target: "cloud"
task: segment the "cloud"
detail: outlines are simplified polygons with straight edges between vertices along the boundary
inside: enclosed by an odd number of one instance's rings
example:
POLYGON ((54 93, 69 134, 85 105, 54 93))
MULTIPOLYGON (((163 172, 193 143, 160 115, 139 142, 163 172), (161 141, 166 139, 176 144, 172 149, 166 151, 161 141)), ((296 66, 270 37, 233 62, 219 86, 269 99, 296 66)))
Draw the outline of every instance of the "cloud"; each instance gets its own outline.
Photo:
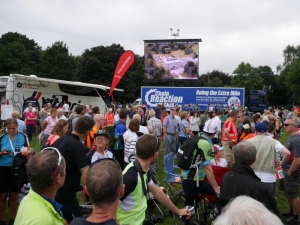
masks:
POLYGON ((21 1, 13 0, 1 0, 0 5, 0 35, 10 31, 25 34, 30 38, 35 40, 44 49, 56 41, 61 40, 67 44, 71 53, 75 55, 81 55, 85 49, 101 45, 107 46, 117 42, 127 50, 133 50, 136 54, 143 55, 143 40, 152 39, 170 39, 170 27, 175 30, 180 29, 180 38, 202 38, 203 42, 199 46, 199 69, 200 74, 216 69, 230 73, 243 61, 248 62, 253 66, 268 65, 274 70, 277 65, 283 62, 282 50, 288 45, 300 45, 300 15, 297 11, 300 7, 300 1, 258 0, 195 1, 191 0, 182 1, 178 0, 167 1, 155 0, 100 0, 54 0, 50 1, 44 0, 25 0, 21 1))

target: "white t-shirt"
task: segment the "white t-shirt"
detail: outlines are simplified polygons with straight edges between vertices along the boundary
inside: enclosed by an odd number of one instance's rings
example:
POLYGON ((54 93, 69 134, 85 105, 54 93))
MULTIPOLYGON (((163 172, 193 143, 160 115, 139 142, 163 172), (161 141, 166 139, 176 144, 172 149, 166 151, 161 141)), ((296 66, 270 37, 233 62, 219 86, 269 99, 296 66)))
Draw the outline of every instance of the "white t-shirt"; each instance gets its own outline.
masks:
POLYGON ((69 112, 69 104, 65 103, 63 106, 64 113, 65 112, 69 112))
POLYGON ((139 132, 142 132, 144 134, 149 134, 148 128, 144 126, 140 125, 139 128, 139 132))
POLYGON ((114 117, 114 122, 116 122, 120 120, 119 115, 120 114, 116 114, 114 117))
MULTIPOLYGON (((24 113, 27 113, 28 111, 28 106, 24 111, 24 113)), ((36 112, 36 110, 33 106, 32 108, 32 112, 36 112)))
POLYGON ((96 151, 93 155, 91 160, 91 164, 92 163, 99 159, 106 158, 113 158, 113 156, 112 152, 111 152, 107 150, 105 150, 104 153, 104 155, 102 155, 98 152, 96 151))
MULTIPOLYGON (((266 183, 272 183, 276 182, 276 178, 275 174, 266 173, 256 172, 255 173, 261 180, 261 182, 266 183)), ((278 141, 277 141, 275 146, 275 150, 276 154, 279 154, 284 146, 278 141)), ((274 165, 275 167, 275 163, 274 161, 274 165)))
POLYGON ((220 158, 220 162, 219 162, 214 159, 211 160, 211 165, 223 167, 227 167, 227 163, 228 164, 226 160, 224 158, 220 158))
POLYGON ((220 131, 221 133, 221 121, 219 117, 217 116, 216 116, 212 119, 215 120, 217 127, 218 132, 215 134, 214 138, 218 138, 219 136, 220 131))

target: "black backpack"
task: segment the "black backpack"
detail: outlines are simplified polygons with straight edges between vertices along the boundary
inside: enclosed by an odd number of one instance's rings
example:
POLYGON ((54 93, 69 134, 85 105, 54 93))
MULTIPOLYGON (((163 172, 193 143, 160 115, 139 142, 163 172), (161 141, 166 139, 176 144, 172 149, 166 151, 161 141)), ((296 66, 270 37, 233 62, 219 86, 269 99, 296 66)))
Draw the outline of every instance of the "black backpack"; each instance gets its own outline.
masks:
POLYGON ((71 133, 73 129, 72 124, 73 119, 77 117, 78 117, 80 116, 75 116, 73 117, 68 119, 69 126, 68 129, 67 133, 71 133))
POLYGON ((198 142, 200 139, 204 139, 207 140, 205 138, 201 136, 195 135, 194 137, 188 138, 178 150, 177 157, 177 163, 178 167, 184 170, 189 170, 191 165, 193 165, 197 162, 204 161, 206 160, 204 154, 203 150, 198 148, 198 142), (197 151, 194 157, 193 156, 195 148, 197 151))
POLYGON ((24 184, 26 184, 29 182, 26 170, 27 157, 22 155, 23 154, 19 153, 15 155, 13 165, 14 175, 12 183, 12 187, 13 186, 17 185, 20 189, 24 184))

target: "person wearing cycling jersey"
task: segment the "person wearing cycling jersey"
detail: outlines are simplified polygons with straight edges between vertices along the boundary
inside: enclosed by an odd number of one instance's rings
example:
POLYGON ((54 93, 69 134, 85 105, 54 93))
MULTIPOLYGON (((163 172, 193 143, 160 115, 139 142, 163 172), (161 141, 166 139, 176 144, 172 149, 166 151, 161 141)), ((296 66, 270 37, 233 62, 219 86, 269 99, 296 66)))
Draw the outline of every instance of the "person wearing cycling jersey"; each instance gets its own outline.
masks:
POLYGON ((148 172, 151 163, 155 162, 158 156, 158 151, 160 143, 157 137, 153 135, 147 134, 143 134, 138 140, 136 144, 136 153, 137 157, 135 162, 129 163, 123 172, 123 181, 125 188, 124 195, 120 198, 119 205, 117 213, 117 217, 119 224, 133 224, 138 225, 142 224, 145 218, 145 213, 147 206, 147 200, 146 195, 148 195, 148 190, 150 191, 156 200, 162 204, 167 208, 177 214, 182 216, 186 216, 190 217, 190 211, 187 209, 179 209, 175 206, 164 192, 159 187, 155 185, 151 178, 151 176, 148 172))
POLYGON ((26 166, 28 176, 31 186, 31 188, 20 204, 14 224, 31 225, 35 224, 52 225, 54 224, 59 225, 64 225, 66 221, 62 218, 61 209, 62 205, 55 201, 55 197, 57 190, 63 186, 66 174, 66 162, 57 149, 49 147, 31 157, 26 166))
POLYGON ((87 155, 87 158, 90 166, 93 162, 94 162, 99 159, 106 158, 113 158, 113 154, 109 148, 108 147, 109 137, 109 133, 105 130, 100 130, 94 134, 94 137, 95 145, 90 151, 87 155))
POLYGON ((215 179, 213 171, 211 165, 211 160, 214 156, 214 150, 213 145, 211 140, 217 132, 218 127, 214 119, 209 119, 205 124, 203 131, 199 140, 197 144, 199 149, 203 151, 204 158, 197 156, 197 151, 195 148, 191 165, 196 165, 188 170, 183 170, 183 188, 185 195, 185 205, 195 206, 196 211, 199 199, 199 194, 205 194, 212 195, 219 194, 220 188, 217 183, 215 179), (204 181, 205 176, 207 177, 209 182, 204 181), (198 164, 198 169, 196 168, 198 164))

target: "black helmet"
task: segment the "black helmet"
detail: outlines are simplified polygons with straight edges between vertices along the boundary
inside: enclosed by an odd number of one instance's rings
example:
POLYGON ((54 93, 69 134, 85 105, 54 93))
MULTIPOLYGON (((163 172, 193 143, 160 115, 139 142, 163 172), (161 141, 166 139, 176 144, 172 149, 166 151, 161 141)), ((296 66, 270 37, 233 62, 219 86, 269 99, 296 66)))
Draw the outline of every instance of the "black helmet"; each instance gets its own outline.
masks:
POLYGON ((110 136, 108 132, 106 130, 102 129, 100 130, 99 130, 95 133, 94 138, 96 138, 98 136, 103 136, 107 138, 108 140, 110 137, 110 136))

